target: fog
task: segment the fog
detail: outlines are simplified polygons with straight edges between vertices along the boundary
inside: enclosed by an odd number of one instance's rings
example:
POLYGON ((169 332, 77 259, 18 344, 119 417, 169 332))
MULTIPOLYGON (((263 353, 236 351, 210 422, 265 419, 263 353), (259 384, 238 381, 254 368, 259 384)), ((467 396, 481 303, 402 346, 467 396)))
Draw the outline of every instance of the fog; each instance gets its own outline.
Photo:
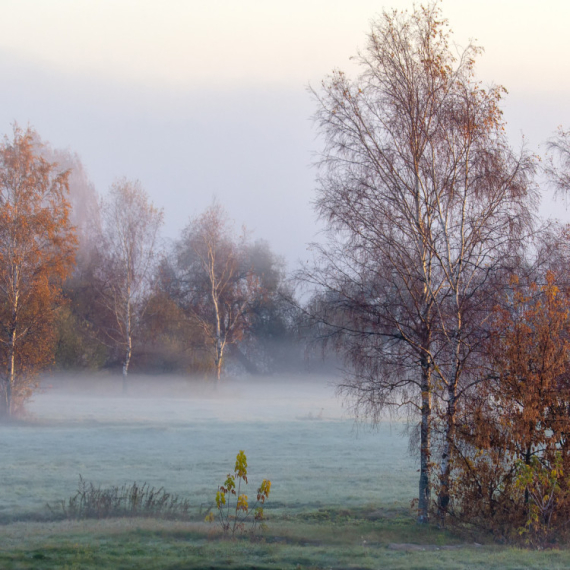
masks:
POLYGON ((128 376, 128 393, 125 398, 121 392, 121 376, 107 372, 90 374, 57 374, 44 376, 40 390, 26 406, 28 421, 82 424, 91 421, 110 421, 124 423, 143 423, 153 421, 160 423, 174 423, 203 420, 227 422, 262 421, 267 422, 317 419, 334 421, 350 419, 342 400, 335 394, 335 377, 316 375, 235 376, 221 379, 217 386, 213 377, 165 375, 142 375, 132 374, 128 376))
POLYGON ((237 452, 243 449, 247 454, 251 488, 267 477, 274 483, 267 508, 287 512, 321 505, 342 507, 376 504, 408 506, 416 491, 415 462, 406 452, 407 440, 402 434, 403 423, 383 423, 375 430, 357 429, 338 398, 329 378, 312 376, 257 378, 234 378, 222 380, 217 390, 211 384, 180 377, 130 377, 129 396, 120 395, 120 377, 109 375, 85 376, 62 375, 45 377, 42 387, 28 404, 26 418, 4 425, 0 449, 4 458, 0 465, 0 519, 7 520, 46 512, 46 503, 54 504, 73 495, 80 475, 86 480, 102 486, 145 482, 190 499, 195 509, 211 504, 218 486, 233 468, 237 452))
MULTIPOLYGON (((11 121, 32 125, 55 148, 69 148, 79 154, 98 192, 104 194, 116 177, 139 178, 157 206, 165 208, 165 237, 172 238, 216 196, 239 225, 243 222, 257 237, 267 239, 276 252, 285 256, 291 269, 307 257, 307 243, 319 239, 313 208, 316 171, 311 166, 321 145, 311 121, 317 105, 307 92, 308 85, 318 88, 321 80, 336 67, 352 73, 355 69, 349 58, 364 45, 370 19, 384 8, 411 9, 410 0, 395 0, 383 4, 366 0, 341 3, 318 0, 291 3, 243 1, 238 8, 228 0, 206 3, 99 2, 80 6, 65 0, 50 1, 49 9, 29 0, 4 1, 5 16, 0 25, 0 69, 4 86, 0 96, 0 128, 9 134, 11 121)), ((454 41, 464 47, 471 37, 487 49, 476 68, 483 84, 503 84, 511 91, 505 101, 505 117, 511 142, 518 149, 524 136, 531 149, 541 151, 539 147, 568 118, 569 78, 562 72, 561 55, 568 52, 569 37, 565 30, 569 7, 563 1, 554 0, 542 11, 529 1, 444 2, 443 11, 455 32, 454 41)), ((546 198, 543 203, 543 213, 569 219, 568 212, 546 198)))

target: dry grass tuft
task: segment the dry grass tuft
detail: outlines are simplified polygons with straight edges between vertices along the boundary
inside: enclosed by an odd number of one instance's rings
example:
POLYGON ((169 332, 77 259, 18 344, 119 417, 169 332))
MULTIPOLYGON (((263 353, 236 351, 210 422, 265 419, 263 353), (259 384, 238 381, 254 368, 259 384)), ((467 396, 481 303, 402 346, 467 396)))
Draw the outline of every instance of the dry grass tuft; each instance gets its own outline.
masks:
POLYGON ((114 486, 102 488, 84 480, 80 475, 77 492, 66 501, 47 506, 53 514, 68 519, 97 519, 127 517, 147 517, 168 519, 185 520, 190 519, 190 502, 186 499, 181 499, 178 495, 167 493, 162 486, 157 489, 145 483, 141 485, 134 482, 130 485, 114 486))

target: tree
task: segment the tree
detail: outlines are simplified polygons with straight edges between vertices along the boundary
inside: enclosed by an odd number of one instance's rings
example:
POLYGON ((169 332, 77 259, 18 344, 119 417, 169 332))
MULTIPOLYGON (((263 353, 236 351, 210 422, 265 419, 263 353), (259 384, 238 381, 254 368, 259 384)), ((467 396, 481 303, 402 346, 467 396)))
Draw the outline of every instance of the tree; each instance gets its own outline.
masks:
POLYGON ((163 221, 163 212, 152 205, 140 182, 121 179, 112 185, 108 197, 101 203, 102 231, 100 252, 101 260, 99 276, 102 303, 113 317, 113 321, 104 332, 107 337, 121 348, 123 355, 122 361, 123 393, 127 391, 127 377, 132 355, 133 338, 136 334, 149 297, 149 286, 157 253, 158 234, 163 221))
POLYGON ((245 247, 244 263, 257 278, 261 294, 256 296, 249 308, 249 319, 250 325, 246 339, 238 345, 232 345, 232 352, 240 361, 248 372, 255 374, 279 371, 283 372, 303 369, 305 361, 298 337, 297 322, 298 316, 293 288, 286 278, 285 261, 273 252, 265 240, 259 239, 245 247))
POLYGON ((103 315, 99 304, 94 270, 98 263, 97 244, 101 234, 100 203, 98 195, 79 156, 68 149, 55 149, 48 143, 42 141, 36 133, 34 139, 34 147, 47 162, 56 162, 60 170, 69 171, 68 181, 69 189, 68 200, 70 204, 70 220, 75 229, 78 245, 75 257, 75 267, 71 276, 64 281, 62 292, 65 302, 60 305, 56 312, 56 340, 55 367, 65 369, 98 369, 106 362, 109 350, 97 335, 97 330, 102 330, 100 319, 103 315))
POLYGON ((548 158, 545 170, 551 184, 558 193, 567 194, 570 190, 570 131, 559 128, 557 134, 548 141, 547 150, 548 148, 548 158))
POLYGON ((72 275, 64 281, 62 291, 65 301, 58 309, 56 317, 57 333, 55 364, 59 369, 78 370, 98 370, 109 361, 115 347, 109 343, 108 336, 102 332, 110 329, 114 320, 107 310, 102 310, 106 303, 102 293, 101 281, 102 259, 96 245, 96 238, 81 241, 85 234, 79 238, 79 246, 76 255, 76 265, 72 275))
POLYGON ((458 457, 453 495, 459 520, 491 531, 502 539, 516 539, 520 531, 534 543, 541 546, 567 525, 570 494, 567 475, 570 469, 570 416, 570 304, 568 296, 559 290, 552 272, 540 276, 543 286, 516 278, 512 280, 511 289, 490 317, 492 334, 486 343, 489 370, 488 381, 477 385, 472 397, 462 411, 457 440, 458 457))
POLYGON ((241 341, 251 325, 251 308, 255 302, 263 293, 259 280, 248 261, 245 235, 238 239, 234 236, 231 225, 224 210, 218 203, 214 203, 201 215, 189 223, 175 249, 179 291, 183 304, 192 319, 196 320, 202 328, 207 346, 213 350, 213 357, 217 380, 219 381, 226 347, 241 341))
POLYGON ((146 309, 141 325, 141 330, 137 343, 140 348, 140 352, 137 356, 137 365, 147 370, 157 373, 205 373, 211 370, 211 361, 203 351, 192 349, 200 344, 203 339, 203 331, 199 324, 193 319, 188 319, 183 308, 171 294, 171 285, 168 281, 168 276, 161 275, 165 264, 161 264, 159 275, 146 309))
POLYGON ((48 162, 57 164, 59 171, 68 171, 68 184, 69 188, 68 199, 70 206, 70 220, 75 229, 78 240, 78 252, 89 248, 100 232, 99 198, 96 190, 88 175, 87 171, 78 154, 68 149, 55 149, 46 141, 42 141, 39 135, 35 132, 33 134, 35 151, 48 162))
POLYGON ((313 317, 326 325, 328 338, 335 341, 348 366, 340 390, 354 401, 356 411, 377 421, 383 407, 408 404, 420 412, 420 470, 418 522, 427 522, 430 494, 432 429, 438 427, 441 457, 438 487, 440 515, 444 518, 449 498, 449 483, 458 400, 468 393, 469 383, 479 381, 477 352, 489 305, 489 288, 505 266, 514 262, 521 239, 531 222, 529 180, 534 167, 527 155, 515 156, 506 141, 499 104, 504 90, 498 86, 485 90, 474 79, 475 58, 482 50, 472 45, 456 55, 450 48, 450 33, 437 3, 407 13, 385 12, 372 26, 366 49, 355 58, 363 71, 355 82, 339 71, 324 81, 321 92, 313 92, 318 104, 315 120, 326 143, 321 158, 316 212, 327 223, 328 243, 317 247, 318 260, 314 269, 305 272, 304 278, 320 287, 320 312, 313 317), (437 400, 437 418, 433 414, 434 396, 437 400))
POLYGON ((12 415, 18 411, 35 386, 35 374, 53 360, 54 348, 54 309, 60 300, 61 284, 73 269, 76 237, 69 220, 68 183, 68 172, 58 171, 56 163, 51 163, 42 158, 34 143, 36 136, 32 129, 23 130, 15 124, 12 139, 5 137, 0 147, 0 352, 2 388, 1 411, 3 415, 12 415))

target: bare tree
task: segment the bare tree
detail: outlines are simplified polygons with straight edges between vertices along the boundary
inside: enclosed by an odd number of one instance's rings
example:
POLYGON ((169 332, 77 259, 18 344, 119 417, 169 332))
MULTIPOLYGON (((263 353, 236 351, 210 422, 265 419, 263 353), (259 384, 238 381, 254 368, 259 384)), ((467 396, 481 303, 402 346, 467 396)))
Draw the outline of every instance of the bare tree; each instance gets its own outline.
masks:
POLYGON ((158 234, 163 221, 163 212, 152 205, 140 182, 121 179, 112 185, 108 197, 102 201, 101 209, 102 219, 102 232, 100 250, 101 262, 99 274, 101 285, 101 300, 114 317, 113 326, 104 331, 107 337, 123 349, 122 383, 123 393, 127 391, 127 377, 132 355, 132 344, 141 318, 144 313, 149 294, 149 285, 157 253, 158 234))
POLYGON ((549 154, 545 170, 550 182, 558 193, 566 196, 570 190, 570 131, 559 128, 557 134, 548 141, 547 148, 549 154))
POLYGON ((100 233, 99 197, 93 183, 89 178, 87 170, 78 154, 68 149, 53 148, 47 141, 42 141, 39 135, 34 132, 33 137, 34 148, 37 153, 48 162, 57 164, 59 170, 68 172, 68 181, 69 189, 68 200, 70 204, 70 220, 75 229, 79 243, 79 252, 89 249, 100 233))
POLYGON ((314 315, 343 353, 348 368, 340 390, 354 402, 356 411, 377 421, 383 407, 408 404, 420 413, 420 469, 418 522, 427 522, 430 499, 431 433, 436 419, 442 419, 442 452, 439 492, 441 511, 445 512, 449 494, 450 453, 458 398, 467 391, 469 366, 475 361, 476 337, 484 323, 485 287, 515 253, 523 230, 529 224, 528 177, 533 167, 527 156, 514 156, 505 139, 499 105, 503 89, 497 86, 485 91, 473 78, 475 58, 481 50, 471 44, 457 54, 450 49, 450 33, 437 3, 408 12, 386 12, 373 24, 365 51, 355 58, 363 71, 355 82, 339 71, 324 81, 321 92, 313 92, 318 104, 316 121, 326 144, 321 156, 317 212, 327 224, 328 242, 318 248, 318 264, 303 277, 321 288, 319 312, 314 315), (433 417, 433 397, 438 397, 438 418, 433 417))
POLYGON ((176 247, 176 260, 183 303, 193 319, 197 320, 203 330, 208 345, 213 349, 216 378, 220 379, 223 360, 227 346, 239 342, 250 327, 250 310, 261 291, 260 282, 248 262, 245 234, 239 240, 234 236, 231 225, 224 210, 218 203, 214 203, 200 216, 193 220, 185 230, 182 238, 176 247))

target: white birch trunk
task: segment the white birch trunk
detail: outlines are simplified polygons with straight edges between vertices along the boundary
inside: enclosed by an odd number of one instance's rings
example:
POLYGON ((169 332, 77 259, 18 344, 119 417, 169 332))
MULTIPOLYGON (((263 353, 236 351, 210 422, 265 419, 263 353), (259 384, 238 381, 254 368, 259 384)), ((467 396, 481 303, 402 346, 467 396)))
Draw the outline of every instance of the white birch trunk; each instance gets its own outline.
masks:
POLYGON ((127 381, 128 370, 132 352, 132 338, 131 315, 131 305, 130 301, 131 291, 130 283, 127 287, 126 316, 125 323, 125 332, 126 348, 125 359, 123 364, 122 385, 122 392, 124 396, 128 393, 127 381))

